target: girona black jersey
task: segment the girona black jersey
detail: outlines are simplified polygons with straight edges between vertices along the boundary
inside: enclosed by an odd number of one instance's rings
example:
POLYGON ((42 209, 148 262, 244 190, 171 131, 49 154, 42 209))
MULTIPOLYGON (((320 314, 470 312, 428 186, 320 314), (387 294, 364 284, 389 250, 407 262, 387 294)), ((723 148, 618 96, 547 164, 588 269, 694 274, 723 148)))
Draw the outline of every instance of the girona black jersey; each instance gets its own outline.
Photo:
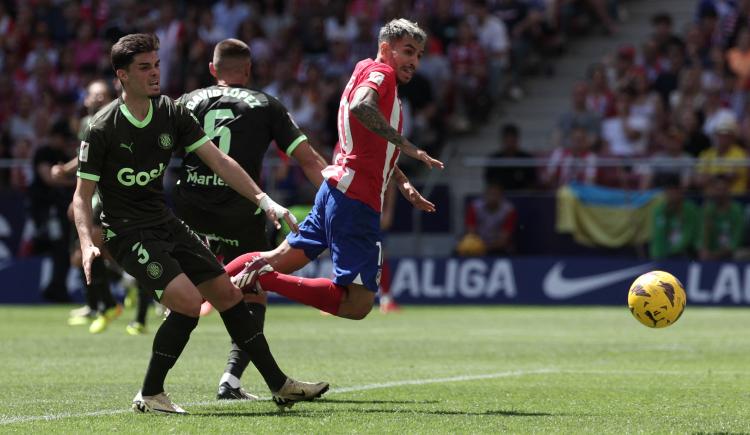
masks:
POLYGON ((189 110, 169 97, 159 96, 150 99, 150 107, 147 116, 140 122, 129 111, 120 97, 100 110, 90 121, 79 150, 78 178, 97 181, 103 208, 101 216, 103 225, 115 233, 152 226, 166 221, 171 214, 165 203, 163 177, 174 151, 180 149, 190 152, 207 143, 208 139, 189 110))
MULTIPOLYGON (((259 181, 263 158, 272 140, 282 150, 291 155, 299 144, 307 139, 290 116, 286 108, 275 98, 263 92, 240 87, 212 86, 183 95, 178 101, 183 104, 196 115, 208 137, 224 152, 236 160, 255 181, 259 181)), ((215 211, 218 206, 224 209, 247 209, 252 203, 234 191, 193 153, 187 151, 181 168, 177 188, 178 194, 197 207, 215 211)))

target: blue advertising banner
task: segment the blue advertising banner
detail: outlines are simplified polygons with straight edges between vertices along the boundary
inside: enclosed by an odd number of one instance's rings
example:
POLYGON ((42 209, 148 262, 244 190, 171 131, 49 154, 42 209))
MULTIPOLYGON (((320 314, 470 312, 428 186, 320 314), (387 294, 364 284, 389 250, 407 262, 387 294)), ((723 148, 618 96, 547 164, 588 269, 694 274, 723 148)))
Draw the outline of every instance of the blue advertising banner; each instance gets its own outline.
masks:
MULTIPOLYGON (((401 304, 519 304, 542 305, 625 305, 630 284, 641 274, 653 270, 665 270, 676 276, 684 284, 689 305, 722 306, 750 306, 750 264, 731 262, 702 262, 680 261, 654 262, 624 259, 569 257, 525 257, 521 258, 396 258, 390 260, 392 294, 401 304)), ((35 303, 40 301, 39 293, 49 279, 51 263, 38 257, 0 262, 0 303, 35 303)), ((330 259, 326 258, 309 264, 299 272, 299 276, 316 277, 329 277, 332 269, 330 259)), ((80 280, 75 270, 68 281, 73 297, 80 299, 80 280)), ((271 293, 275 302, 284 299, 271 293)))
MULTIPOLYGON (((672 273, 684 284, 689 305, 750 306, 750 266, 744 263, 672 261, 656 262, 622 259, 567 257, 525 257, 521 258, 399 258, 390 260, 392 279, 390 285, 392 295, 402 304, 485 304, 580 305, 625 305, 630 284, 641 274, 653 270, 663 270, 672 273)), ((331 270, 330 259, 309 264, 302 272, 302 276, 329 276, 331 270)))

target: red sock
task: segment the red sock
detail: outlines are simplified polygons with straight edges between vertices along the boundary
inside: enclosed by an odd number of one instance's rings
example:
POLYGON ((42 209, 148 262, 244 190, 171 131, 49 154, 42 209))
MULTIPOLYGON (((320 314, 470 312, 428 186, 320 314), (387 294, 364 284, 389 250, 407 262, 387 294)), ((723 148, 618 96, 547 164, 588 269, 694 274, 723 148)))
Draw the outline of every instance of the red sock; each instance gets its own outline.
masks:
POLYGON ((260 255, 260 252, 250 252, 242 255, 236 258, 229 263, 224 267, 227 274, 231 277, 236 275, 241 272, 244 268, 246 263, 252 261, 260 255))
POLYGON ((286 275, 275 272, 271 272, 260 275, 258 279, 263 289, 267 291, 272 291, 282 295, 288 298, 306 305, 314 307, 333 315, 337 315, 343 296, 346 291, 345 287, 338 285, 329 279, 323 278, 302 278, 290 275, 286 275))
POLYGON ((384 261, 382 265, 381 271, 382 271, 380 283, 380 295, 390 295, 391 273, 389 262, 384 261))

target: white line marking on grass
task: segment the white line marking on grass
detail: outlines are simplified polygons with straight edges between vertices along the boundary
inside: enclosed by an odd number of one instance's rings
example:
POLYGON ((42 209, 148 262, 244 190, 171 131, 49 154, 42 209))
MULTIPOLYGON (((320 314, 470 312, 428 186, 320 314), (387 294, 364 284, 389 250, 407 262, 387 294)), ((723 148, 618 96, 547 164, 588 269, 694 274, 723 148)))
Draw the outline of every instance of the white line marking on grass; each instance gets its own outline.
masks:
MULTIPOLYGON (((683 371, 673 371, 669 370, 646 372, 635 370, 588 370, 545 368, 533 370, 520 370, 478 375, 465 375, 442 378, 434 378, 396 381, 330 389, 327 394, 337 394, 414 385, 423 385, 439 383, 464 382, 480 380, 523 376, 541 374, 564 374, 619 375, 639 375, 645 373, 650 374, 675 375, 698 374, 715 375, 742 374, 746 372, 724 371, 701 371, 697 372, 683 371)), ((0 426, 4 425, 24 423, 36 421, 50 421, 68 418, 76 418, 120 414, 131 412, 130 408, 129 409, 106 410, 78 413, 60 413, 37 416, 28 416, 10 417, 0 416, 0 426)), ((220 401, 212 400, 187 403, 183 403, 185 407, 219 406, 236 405, 236 401, 220 401)), ((261 400, 270 400, 270 397, 261 397, 261 400)))
POLYGON ((388 388, 412 385, 422 385, 438 383, 459 382, 519 376, 538 374, 555 373, 559 373, 560 369, 550 369, 527 370, 511 371, 480 375, 465 375, 446 378, 441 378, 399 381, 348 387, 344 387, 331 389, 330 393, 344 393, 361 391, 384 388, 388 388))
MULTIPOLYGON (((438 383, 473 381, 478 380, 551 373, 561 373, 559 369, 550 369, 524 370, 511 371, 480 375, 465 375, 443 378, 408 380, 390 382, 338 388, 331 389, 327 394, 336 394, 413 385, 422 385, 438 383)), ((106 410, 78 413, 62 413, 33 416, 8 417, 0 416, 0 425, 16 424, 37 421, 50 421, 68 418, 75 418, 121 414, 132 411, 129 409, 120 409, 116 410, 106 410)), ((184 404, 185 407, 211 406, 237 404, 233 401, 214 401, 189 402, 184 404)), ((261 400, 270 400, 270 397, 262 397, 261 400)))

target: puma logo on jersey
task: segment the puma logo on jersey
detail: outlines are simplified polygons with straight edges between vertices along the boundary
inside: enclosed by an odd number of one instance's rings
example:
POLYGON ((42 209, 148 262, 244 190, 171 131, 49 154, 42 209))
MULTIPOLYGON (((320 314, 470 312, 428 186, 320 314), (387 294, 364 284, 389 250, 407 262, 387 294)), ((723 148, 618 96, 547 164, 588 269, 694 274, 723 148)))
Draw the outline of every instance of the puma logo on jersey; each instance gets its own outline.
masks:
POLYGON ((130 144, 120 143, 120 147, 123 148, 127 149, 132 155, 133 151, 132 149, 133 143, 131 142, 130 144))

